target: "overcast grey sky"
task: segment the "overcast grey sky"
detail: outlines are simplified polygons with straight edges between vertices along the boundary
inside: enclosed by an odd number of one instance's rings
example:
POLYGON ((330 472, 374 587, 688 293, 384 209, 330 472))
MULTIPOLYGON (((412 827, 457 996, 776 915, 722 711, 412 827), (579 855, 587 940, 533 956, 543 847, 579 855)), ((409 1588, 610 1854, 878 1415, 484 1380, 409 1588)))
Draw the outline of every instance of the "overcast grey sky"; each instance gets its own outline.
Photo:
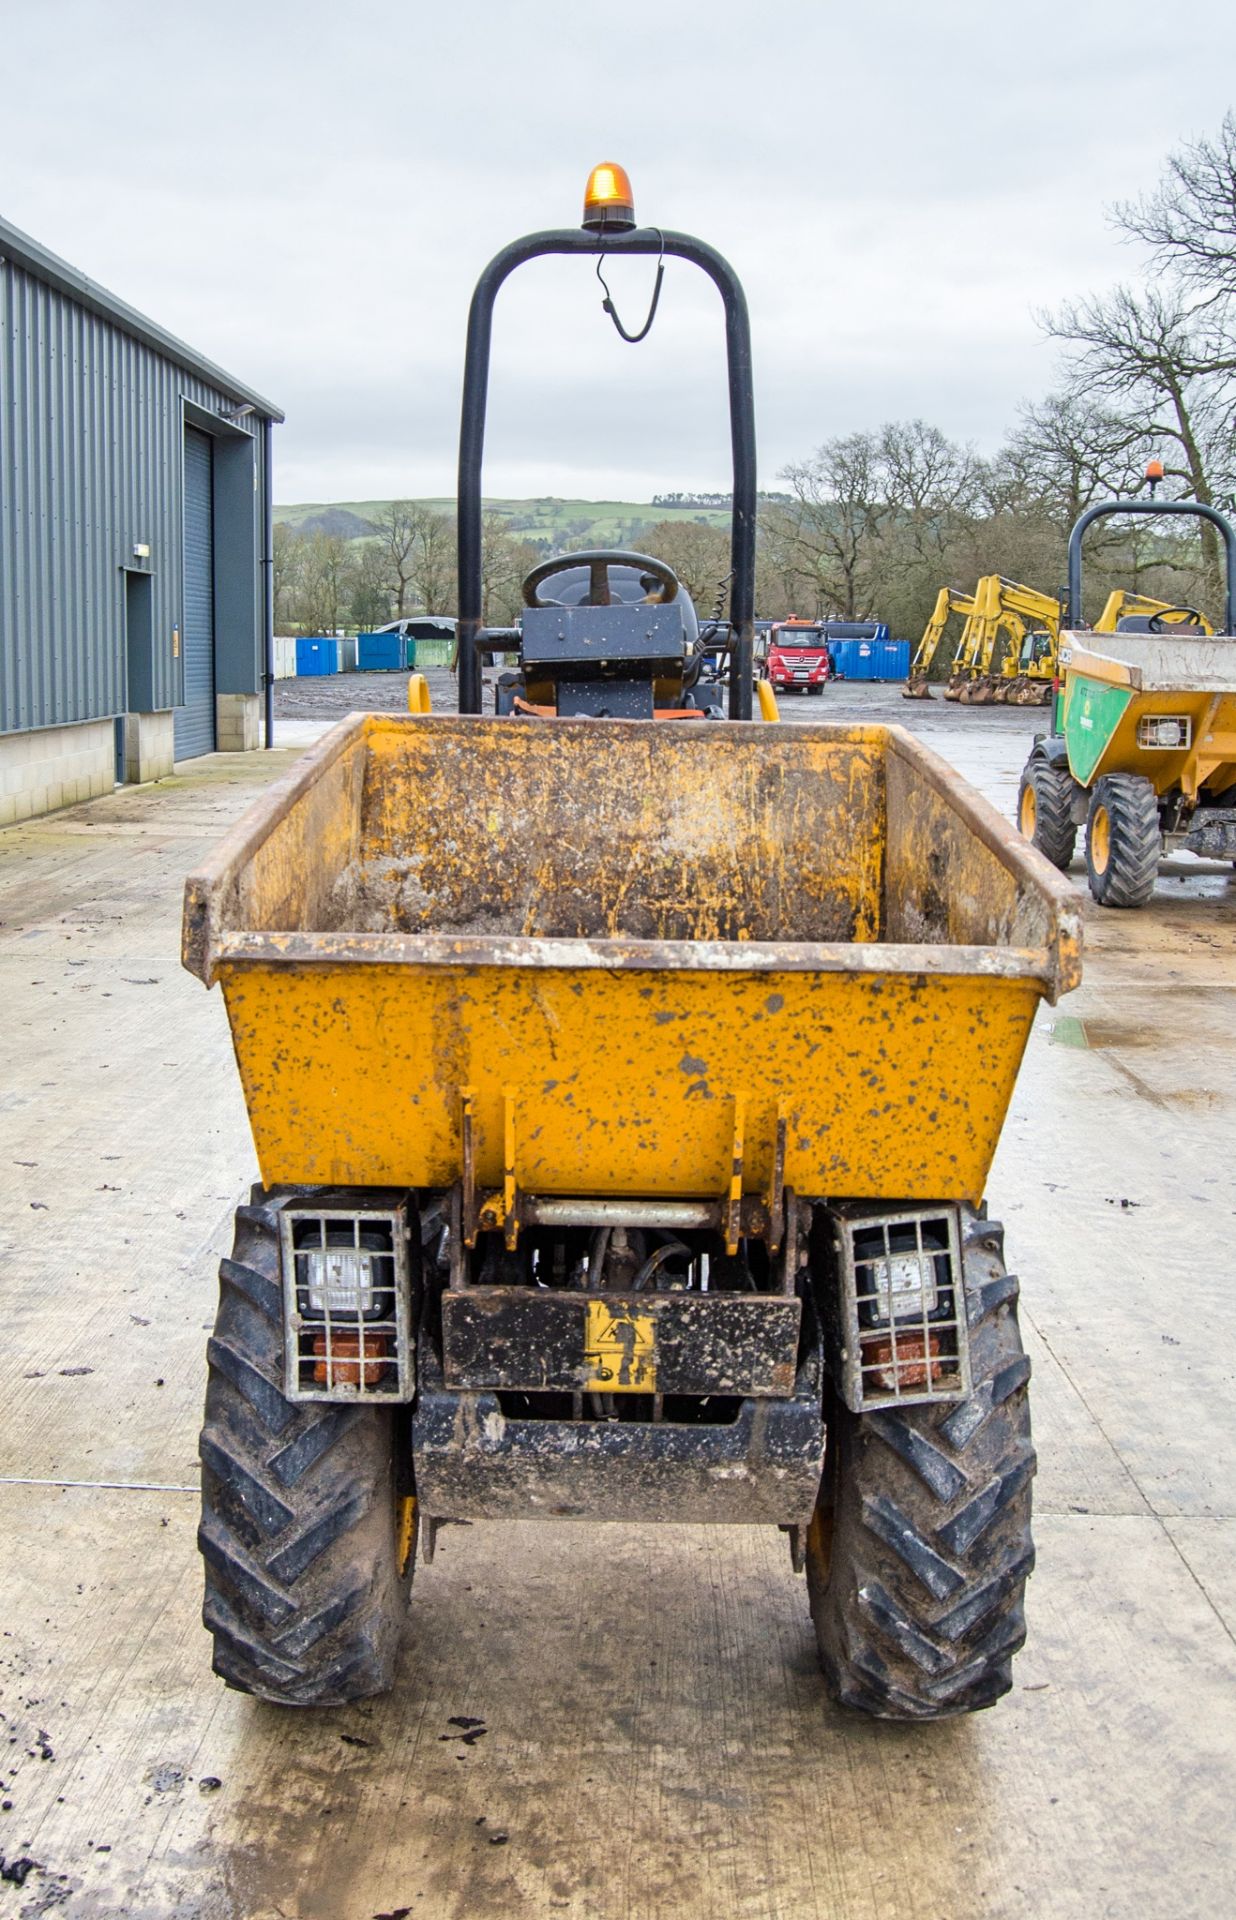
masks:
MULTIPOLYGON (((511 8, 472 0, 133 4, 133 0, 0 0, 6 82, 0 124, 0 212, 281 405, 276 493, 283 502, 452 492, 464 318, 472 285, 487 257, 520 231, 577 223, 588 168, 606 158, 629 167, 641 222, 696 231, 729 257, 746 283, 753 324, 762 485, 829 435, 918 413, 985 450, 997 445, 1021 398, 1048 390, 1055 358, 1031 311, 1135 272, 1139 257, 1110 232, 1104 205, 1155 183, 1165 153, 1187 136, 1214 131, 1235 96, 1236 17, 1228 0, 1029 0, 1017 7, 967 0, 822 0, 754 6, 727 0, 527 0, 511 8)), ((574 260, 525 267, 498 304, 486 491, 646 499, 652 490, 729 484, 721 325, 715 293, 689 266, 669 262, 658 323, 645 347, 624 347, 602 314, 591 266, 574 260)), ((652 264, 618 263, 611 279, 623 313, 642 318, 652 264)))

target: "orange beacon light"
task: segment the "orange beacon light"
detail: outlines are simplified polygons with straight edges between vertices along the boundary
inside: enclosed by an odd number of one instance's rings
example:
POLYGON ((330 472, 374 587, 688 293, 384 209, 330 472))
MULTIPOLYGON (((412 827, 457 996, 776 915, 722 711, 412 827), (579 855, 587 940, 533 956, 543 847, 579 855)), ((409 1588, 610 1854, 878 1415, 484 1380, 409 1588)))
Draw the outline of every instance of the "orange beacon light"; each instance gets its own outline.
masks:
POLYGON ((624 168, 614 163, 602 163, 593 168, 588 180, 584 198, 583 225, 586 229, 625 231, 635 227, 633 195, 629 178, 624 168))

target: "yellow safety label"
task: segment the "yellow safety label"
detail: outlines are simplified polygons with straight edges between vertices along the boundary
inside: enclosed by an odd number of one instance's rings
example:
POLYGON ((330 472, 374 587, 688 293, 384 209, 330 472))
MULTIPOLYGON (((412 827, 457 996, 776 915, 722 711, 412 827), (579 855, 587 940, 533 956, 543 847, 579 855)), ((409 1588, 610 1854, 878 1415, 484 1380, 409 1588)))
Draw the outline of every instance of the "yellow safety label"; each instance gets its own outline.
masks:
POLYGON ((608 1392, 655 1392, 655 1322, 651 1314, 616 1311, 601 1300, 588 1303, 585 1336, 586 1389, 608 1392))

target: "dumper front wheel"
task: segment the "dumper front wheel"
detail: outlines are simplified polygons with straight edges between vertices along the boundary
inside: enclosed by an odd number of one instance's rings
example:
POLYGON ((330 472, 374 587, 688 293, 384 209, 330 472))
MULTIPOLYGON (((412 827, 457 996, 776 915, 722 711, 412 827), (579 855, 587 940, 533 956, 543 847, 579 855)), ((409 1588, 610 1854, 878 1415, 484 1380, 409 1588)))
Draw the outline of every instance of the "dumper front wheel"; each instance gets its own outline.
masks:
POLYGON ((1162 835, 1157 796, 1150 781, 1139 775, 1118 773, 1103 776, 1096 784, 1091 797, 1087 825, 1086 852, 1088 880, 1093 898, 1108 908, 1130 908, 1144 905, 1152 896, 1162 851, 1162 835))
POLYGON ((1033 1465, 1027 1393, 1029 1362, 1022 1349, 1016 1316, 1017 1282, 1003 1268, 1001 1228, 969 1214, 965 1219, 965 1277, 970 1330, 972 1391, 965 1401, 853 1414, 837 1399, 829 1410, 828 1448, 822 1492, 808 1534, 805 1568, 821 1657, 830 1690, 842 1705, 888 1720, 928 1720, 989 1707, 1011 1687, 1011 1659, 1025 1639, 1024 1587, 1033 1563, 1030 1520, 1033 1465))
POLYGON ((396 1444, 397 1409, 291 1402, 283 1395, 283 1330, 277 1209, 258 1190, 253 1204, 237 1209, 233 1253, 220 1269, 220 1301, 209 1361, 205 1424, 201 1435, 202 1515, 199 1539, 207 1576, 203 1620, 214 1639, 214 1669, 231 1687, 279 1704, 337 1705, 384 1690, 392 1683, 414 1547, 410 1490, 400 1485, 396 1444))

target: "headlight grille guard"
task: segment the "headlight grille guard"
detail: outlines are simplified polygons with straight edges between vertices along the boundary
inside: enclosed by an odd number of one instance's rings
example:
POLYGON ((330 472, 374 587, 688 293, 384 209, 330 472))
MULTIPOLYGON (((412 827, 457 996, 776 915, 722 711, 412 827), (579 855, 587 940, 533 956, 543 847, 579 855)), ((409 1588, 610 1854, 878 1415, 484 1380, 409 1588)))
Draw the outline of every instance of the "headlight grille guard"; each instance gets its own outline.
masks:
POLYGON ((963 1400, 970 1392, 969 1349, 959 1214, 954 1205, 887 1208, 838 1202, 825 1209, 834 1253, 833 1311, 826 1316, 831 1325, 829 1364, 843 1401, 856 1414, 886 1407, 963 1400))
POLYGON ((281 1258, 285 1337, 285 1395, 289 1400, 343 1403, 403 1403, 412 1400, 415 1385, 408 1207, 403 1196, 370 1195, 363 1206, 349 1206, 343 1196, 337 1204, 285 1205, 280 1216, 281 1258))

